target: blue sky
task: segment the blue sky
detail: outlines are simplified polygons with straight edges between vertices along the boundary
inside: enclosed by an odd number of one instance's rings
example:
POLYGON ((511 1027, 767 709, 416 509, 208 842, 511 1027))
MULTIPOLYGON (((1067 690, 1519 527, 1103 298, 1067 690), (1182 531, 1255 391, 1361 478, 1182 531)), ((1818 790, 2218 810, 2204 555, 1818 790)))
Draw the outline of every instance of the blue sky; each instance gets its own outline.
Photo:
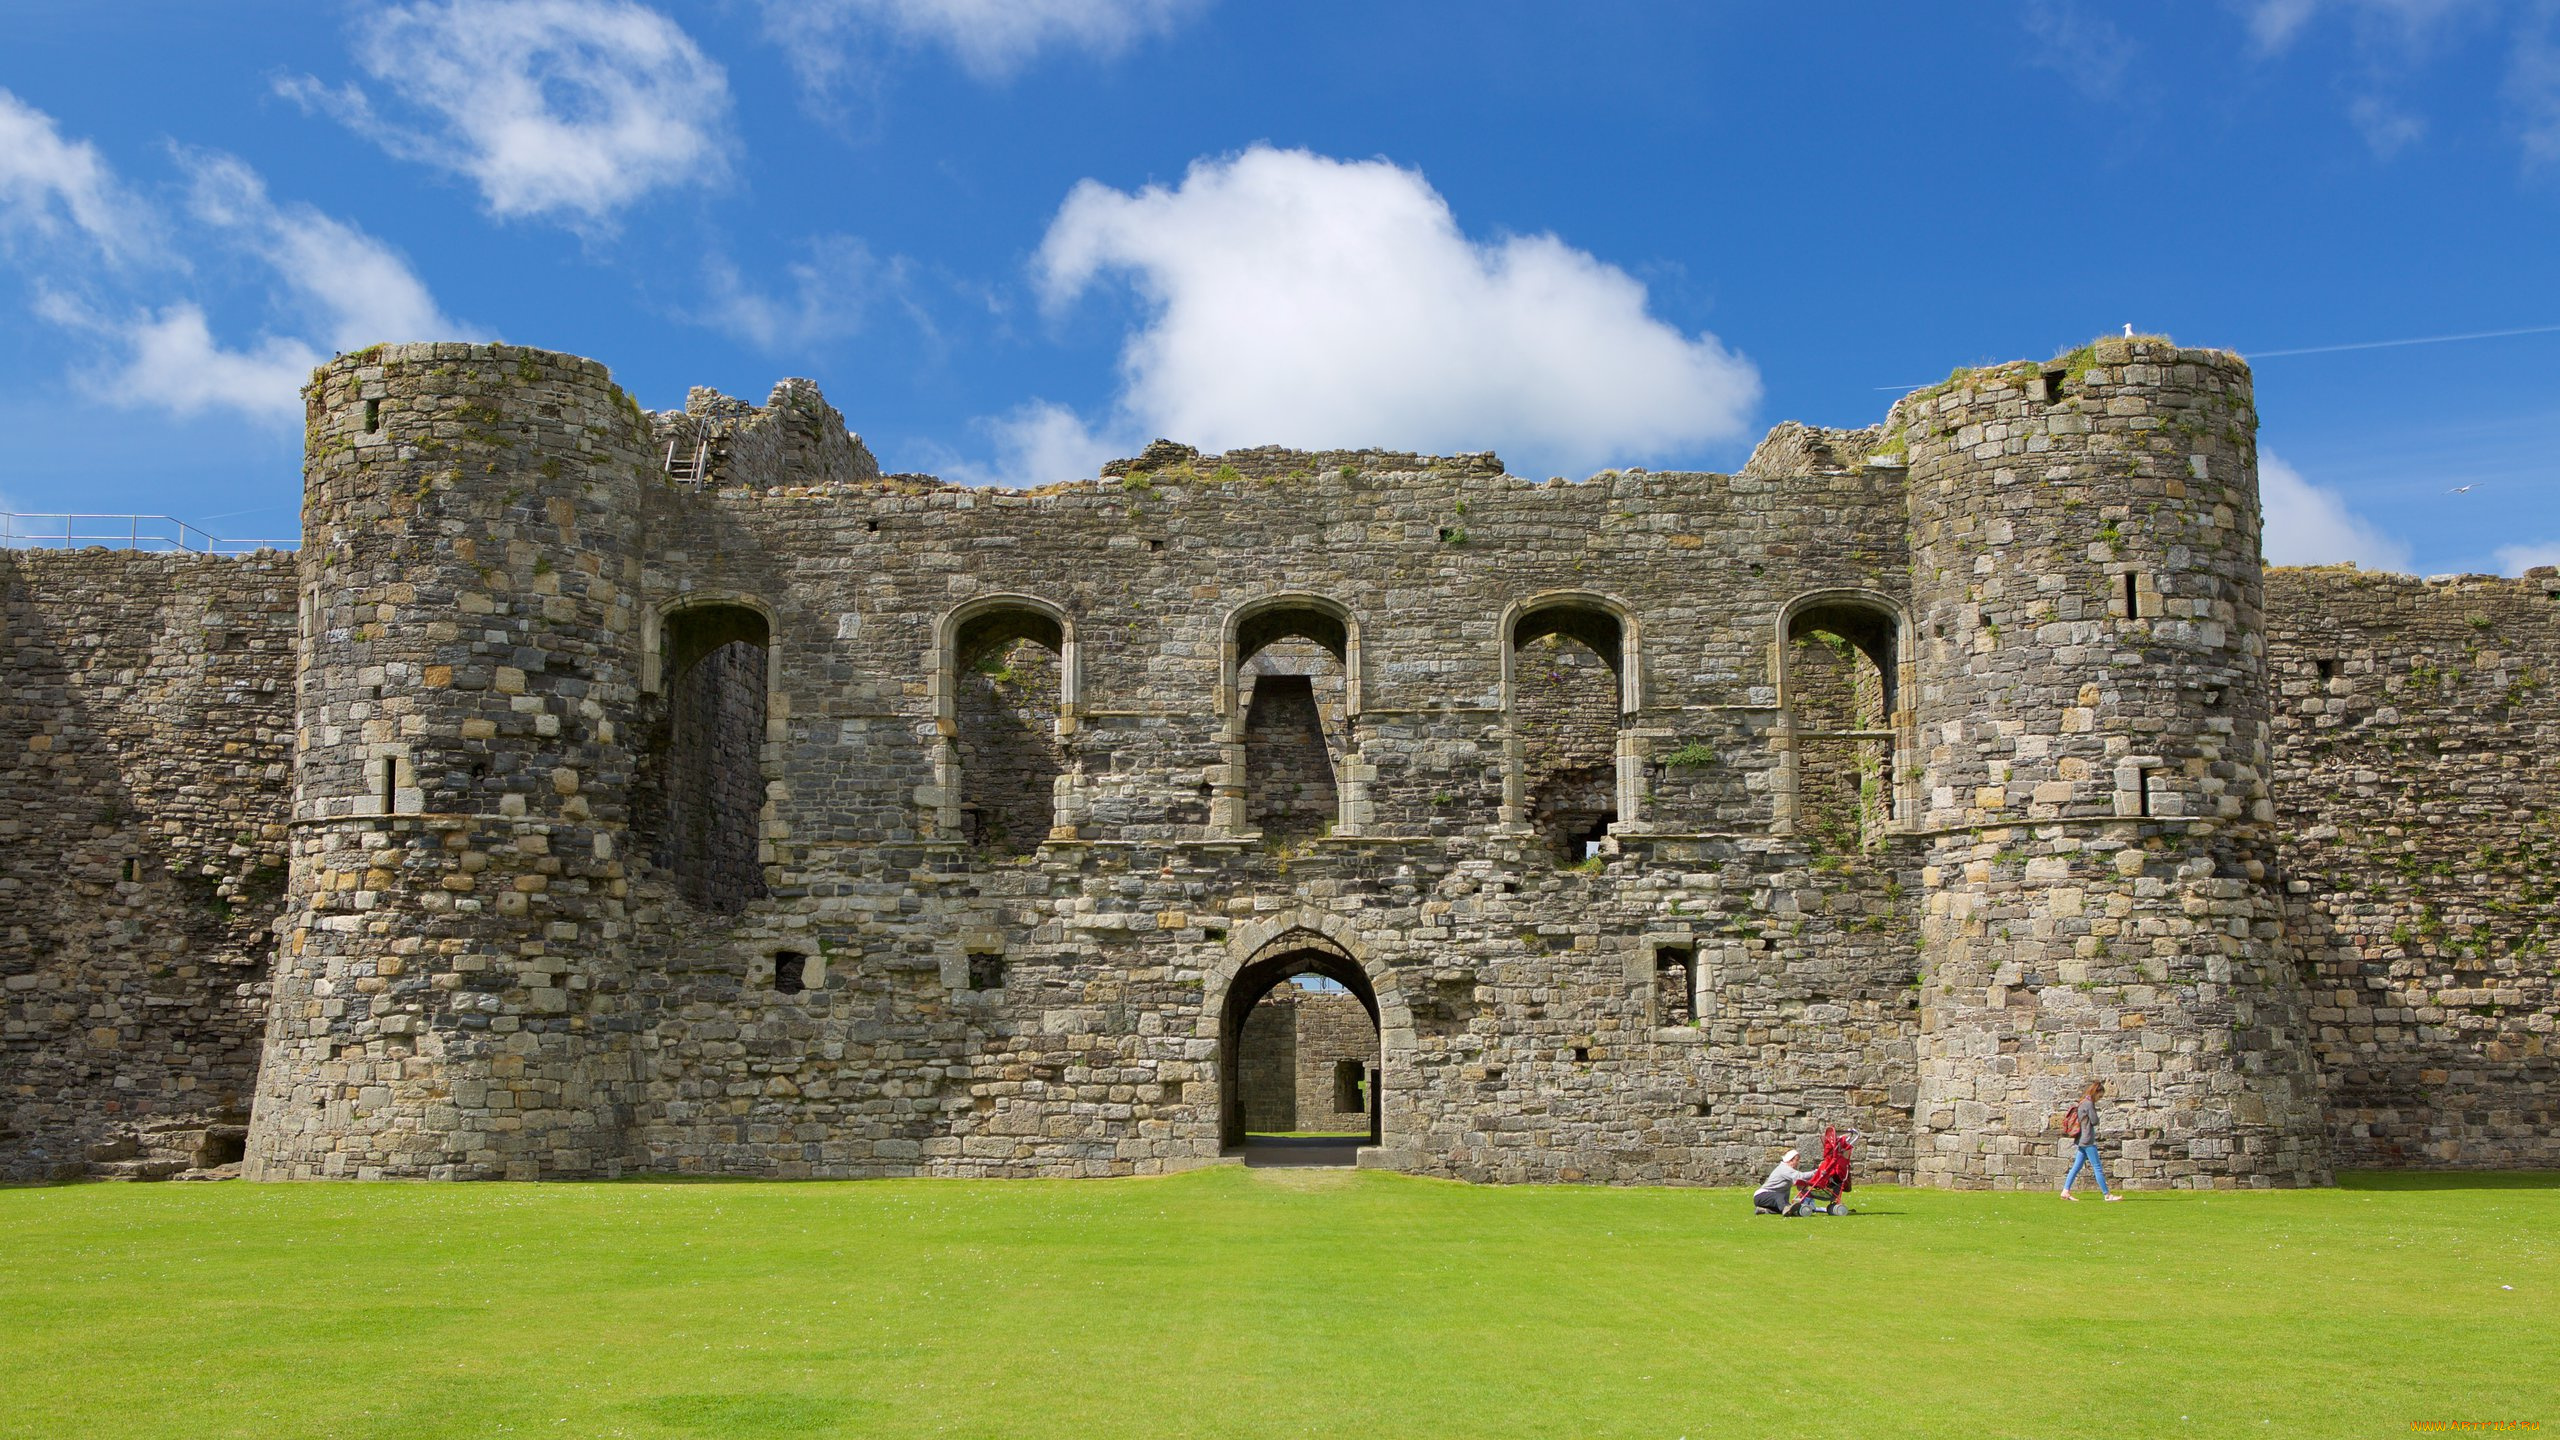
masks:
POLYGON ((595 355, 652 408, 701 383, 759 400, 779 376, 814 376, 888 465, 985 482, 1067 479, 1160 433, 1212 447, 1259 443, 1499 450, 1520 474, 1581 474, 1613 464, 1732 469, 1778 419, 1854 426, 1958 364, 2046 355, 2127 324, 2257 356, 2273 557, 2445 572, 2560 562, 2560 331, 2382 348, 2294 351, 2560 325, 2560 0, 2197 0, 2193 3, 1831 7, 1512 3, 1373 5, 1192 0, 421 0, 411 4, 13 0, 0 81, 0 494, 8 509, 171 512, 229 535, 291 534, 297 525, 297 374, 316 358, 378 339, 495 338, 595 355))

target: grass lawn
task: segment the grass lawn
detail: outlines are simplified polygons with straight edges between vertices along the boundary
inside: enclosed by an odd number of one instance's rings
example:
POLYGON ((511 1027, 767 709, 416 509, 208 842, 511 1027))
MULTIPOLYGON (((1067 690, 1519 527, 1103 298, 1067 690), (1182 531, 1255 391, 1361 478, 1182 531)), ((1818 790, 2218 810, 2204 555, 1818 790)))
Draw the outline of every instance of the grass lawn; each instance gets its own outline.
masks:
POLYGON ((1968 1436, 2401 1435, 2419 1420, 2560 1422, 2560 1197, 2554 1177, 2368 1177, 2334 1192, 2146 1193, 2114 1206, 2029 1195, 1861 1189, 1858 1215, 1838 1220, 1750 1219, 1742 1191, 1472 1187, 1379 1174, 1222 1168, 1163 1179, 1104 1181, 518 1185, 100 1185, 0 1190, 0 1434, 15 1436, 1262 1436, 1968 1436))

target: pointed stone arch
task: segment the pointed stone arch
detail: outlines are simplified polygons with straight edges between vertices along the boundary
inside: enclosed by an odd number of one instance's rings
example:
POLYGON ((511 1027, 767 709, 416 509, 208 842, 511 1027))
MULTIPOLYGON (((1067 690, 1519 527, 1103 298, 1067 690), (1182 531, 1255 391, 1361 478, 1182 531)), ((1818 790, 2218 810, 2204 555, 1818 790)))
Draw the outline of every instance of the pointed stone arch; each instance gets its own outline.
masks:
POLYGON ((1236 1051, 1243 1016, 1266 991, 1294 974, 1313 972, 1341 982, 1368 1006, 1378 1029, 1380 1075, 1377 1137, 1369 1154, 1381 1168, 1410 1168, 1402 1158, 1416 1146, 1419 1128, 1417 1109, 1416 1030, 1410 1006, 1395 969, 1369 954, 1355 925, 1339 915, 1303 905, 1237 925, 1230 933, 1225 954, 1204 978, 1198 1037, 1214 1047, 1222 1143, 1240 1140, 1240 1114, 1235 1093, 1236 1051))

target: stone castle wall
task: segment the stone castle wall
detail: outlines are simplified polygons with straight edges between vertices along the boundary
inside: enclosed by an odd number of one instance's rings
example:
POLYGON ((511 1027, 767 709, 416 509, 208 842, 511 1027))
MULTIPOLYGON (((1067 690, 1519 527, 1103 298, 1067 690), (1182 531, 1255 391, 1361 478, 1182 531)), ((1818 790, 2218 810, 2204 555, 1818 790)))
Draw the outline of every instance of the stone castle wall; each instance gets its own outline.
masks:
POLYGON ((255 1078, 275 920, 284 890, 296 644, 294 562, 290 555, 212 557, 84 550, 69 552, 0 551, 0 1180, 88 1173, 162 1175, 237 1161, 255 1078))
POLYGON ((1368 1074, 1377 1064, 1379 1031, 1358 997, 1340 992, 1309 992, 1284 981, 1251 1010, 1242 1031, 1238 1070, 1245 1127, 1254 1132, 1307 1131, 1366 1131, 1368 1074), (1357 1068, 1346 1092, 1340 1070, 1345 1064, 1357 1068), (1355 1101, 1347 1110, 1339 1102, 1345 1098, 1355 1101))
MULTIPOLYGON (((246 1167, 255 1176, 1130 1175, 1213 1162, 1233 1139, 1250 995, 1311 965, 1375 1005, 1382 1137, 1362 1163, 1471 1180, 1734 1183, 1833 1122, 1862 1132, 1862 1172, 1955 1186, 2049 1184, 2059 1173, 2045 1112, 2088 1074, 2112 1083, 2110 1166, 2142 1185, 2306 1184, 2350 1163, 2539 1163, 2554 1130, 2537 1071, 2552 1009, 2491 863, 2540 853, 2535 819, 2495 813, 2494 747, 2549 749, 2527 698, 2545 675, 2524 589, 2491 608, 2497 658, 2429 679, 2466 750, 2443 769, 2479 863, 2422 844, 2424 905, 2335 840, 2400 804, 2426 723, 2405 682, 2453 639, 2433 590, 2367 576, 2306 598, 2286 571, 2262 592, 2247 373, 2230 357, 2135 339, 2041 366, 1973 371, 1857 433, 1780 426, 1735 476, 1612 472, 1579 483, 1520 481, 1489 457, 1155 448, 1098 481, 1010 493, 883 475, 812 389, 788 383, 764 409, 700 393, 684 415, 643 416, 592 362, 509 346, 401 346, 341 358, 314 376, 306 545, 291 580, 265 559, 281 622, 305 596, 293 775, 260 781, 276 833, 231 861, 291 854, 246 1167), (2297 744, 2315 730, 2360 747, 2349 796, 2297 744), (2340 692, 2304 690, 2293 658, 2342 641, 2340 692), (2361 702, 2354 655, 2405 683, 2361 702)), ((150 588, 139 564, 67 556, 25 603, 69 620, 150 588)), ((155 1055, 12 1091, 84 1137, 106 1089, 158 1086, 155 1055)), ((122 674, 129 641, 12 649, 15 667, 122 674)), ((114 989, 46 941, 10 963, 57 997, 114 989)), ((79 826, 57 797, 29 829, 66 844, 79 826)))
POLYGON ((2276 794, 2287 933, 2311 992, 2314 1042, 2326 1082, 2330 1141, 2340 1165, 2560 1168, 2560 1073, 2555 1073, 2560 1015, 2560 575, 2424 580, 2337 568, 2270 571, 2269 657, 2275 685, 2276 794))

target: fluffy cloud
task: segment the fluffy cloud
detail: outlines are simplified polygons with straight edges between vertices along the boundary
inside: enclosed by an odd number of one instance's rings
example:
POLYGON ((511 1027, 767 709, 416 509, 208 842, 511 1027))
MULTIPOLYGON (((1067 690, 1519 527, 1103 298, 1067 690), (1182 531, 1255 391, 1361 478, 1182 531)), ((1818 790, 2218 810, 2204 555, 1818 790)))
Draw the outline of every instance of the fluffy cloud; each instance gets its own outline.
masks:
POLYGON ((1179 187, 1126 193, 1086 180, 1068 196, 1035 261, 1046 301, 1059 308, 1109 277, 1127 279, 1149 311, 1122 351, 1121 427, 1215 448, 1279 441, 1302 446, 1383 445, 1445 451, 1499 448, 1519 460, 1568 470, 1648 458, 1738 436, 1761 391, 1754 367, 1707 334, 1688 335, 1648 313, 1646 289, 1630 275, 1548 234, 1472 240, 1421 174, 1382 161, 1346 162, 1260 146, 1236 156, 1195 163, 1179 187))
POLYGON ((2073 0, 2040 0, 2019 10, 2020 18, 2032 42, 2031 59, 2038 65, 2056 71, 2087 96, 2102 99, 2118 95, 2137 48, 2108 18, 2088 11, 2073 0))
POLYGON ((536 217, 602 223, 654 189, 718 180, 726 172, 730 99, 725 75, 671 19, 630 0, 432 0, 389 9, 369 18, 359 31, 355 51, 361 67, 398 102, 398 113, 385 113, 357 86, 331 90, 309 76, 282 82, 279 89, 308 106, 332 114, 396 155, 463 175, 478 186, 490 212, 502 218, 536 217))
POLYGON ((2560 541, 2537 544, 2511 545, 2498 548, 2495 553, 2502 574, 2517 575, 2528 569, 2549 566, 2560 566, 2560 541))
POLYGON ((1095 476, 1107 459, 1135 453, 1141 444, 1133 432, 1114 436, 1099 435, 1069 407, 1045 401, 1032 401, 1003 416, 979 422, 996 446, 992 463, 951 460, 940 466, 951 478, 965 484, 1031 486, 1095 476))
POLYGON ((767 33, 780 43, 803 81, 821 88, 840 78, 857 54, 886 40, 909 45, 930 44, 947 48, 974 76, 999 81, 1018 72, 1045 50, 1069 49, 1106 57, 1121 52, 1138 41, 1169 30, 1205 5, 1207 0, 764 0, 767 33))
POLYGON ((2318 20, 2332 16, 2347 28, 2359 68, 2349 79, 2348 117, 2377 157, 2388 160, 2424 138, 2428 122, 2382 92, 2469 35, 2506 31, 2506 75, 2503 90, 2513 128, 2529 166, 2560 162, 2560 0, 2287 0, 2238 0, 2238 7, 2259 52, 2271 56, 2287 49, 2318 20))
POLYGON ((298 388, 329 351, 383 341, 456 338, 469 332, 445 316, 406 261, 381 241, 306 204, 275 202, 257 173, 235 157, 179 150, 186 185, 170 202, 154 206, 132 193, 86 142, 63 142, 52 120, 0 91, 0 143, 17 140, 0 164, 1 220, 23 239, 18 255, 39 317, 91 340, 88 377, 103 399, 185 413, 224 409, 285 425, 299 418, 298 388), (274 326, 234 345, 219 340, 205 301, 192 293, 195 272, 226 274, 241 269, 264 280, 245 294, 223 295, 229 309, 262 309, 274 326))
POLYGON ((110 345, 116 358, 92 376, 92 387, 101 397, 127 405, 145 405, 187 415, 220 408, 279 425, 293 423, 303 411, 297 390, 326 355, 299 338, 264 335, 245 348, 227 348, 215 339, 205 312, 191 301, 129 315, 107 315, 56 293, 39 299, 37 313, 61 325, 91 333, 110 345))
POLYGON ((2412 569, 2412 554, 2404 543, 2381 532, 2353 513, 2339 496, 2308 481, 2300 472, 2270 451, 2260 451, 2259 468, 2264 523, 2263 552, 2269 565, 2312 565, 2351 562, 2365 569, 2406 573, 2412 569))
POLYGON ((831 234, 806 242, 804 257, 783 267, 779 285, 758 284, 723 257, 715 256, 705 264, 705 303, 692 317, 697 323, 728 333, 769 354, 794 351, 857 333, 871 307, 885 294, 904 293, 910 267, 904 259, 880 260, 860 238, 831 234))
POLYGON ((354 349, 370 343, 459 337, 462 328, 441 314, 426 287, 402 258, 380 241, 303 203, 279 205, 270 199, 262 179, 239 159, 219 154, 185 155, 193 184, 188 205, 189 218, 226 238, 270 268, 292 298, 306 329, 336 349, 354 349))
POLYGON ((25 234, 47 242, 60 241, 74 231, 109 257, 128 257, 148 247, 148 219, 126 194, 91 144, 64 140, 53 119, 0 89, 0 235, 25 234))

